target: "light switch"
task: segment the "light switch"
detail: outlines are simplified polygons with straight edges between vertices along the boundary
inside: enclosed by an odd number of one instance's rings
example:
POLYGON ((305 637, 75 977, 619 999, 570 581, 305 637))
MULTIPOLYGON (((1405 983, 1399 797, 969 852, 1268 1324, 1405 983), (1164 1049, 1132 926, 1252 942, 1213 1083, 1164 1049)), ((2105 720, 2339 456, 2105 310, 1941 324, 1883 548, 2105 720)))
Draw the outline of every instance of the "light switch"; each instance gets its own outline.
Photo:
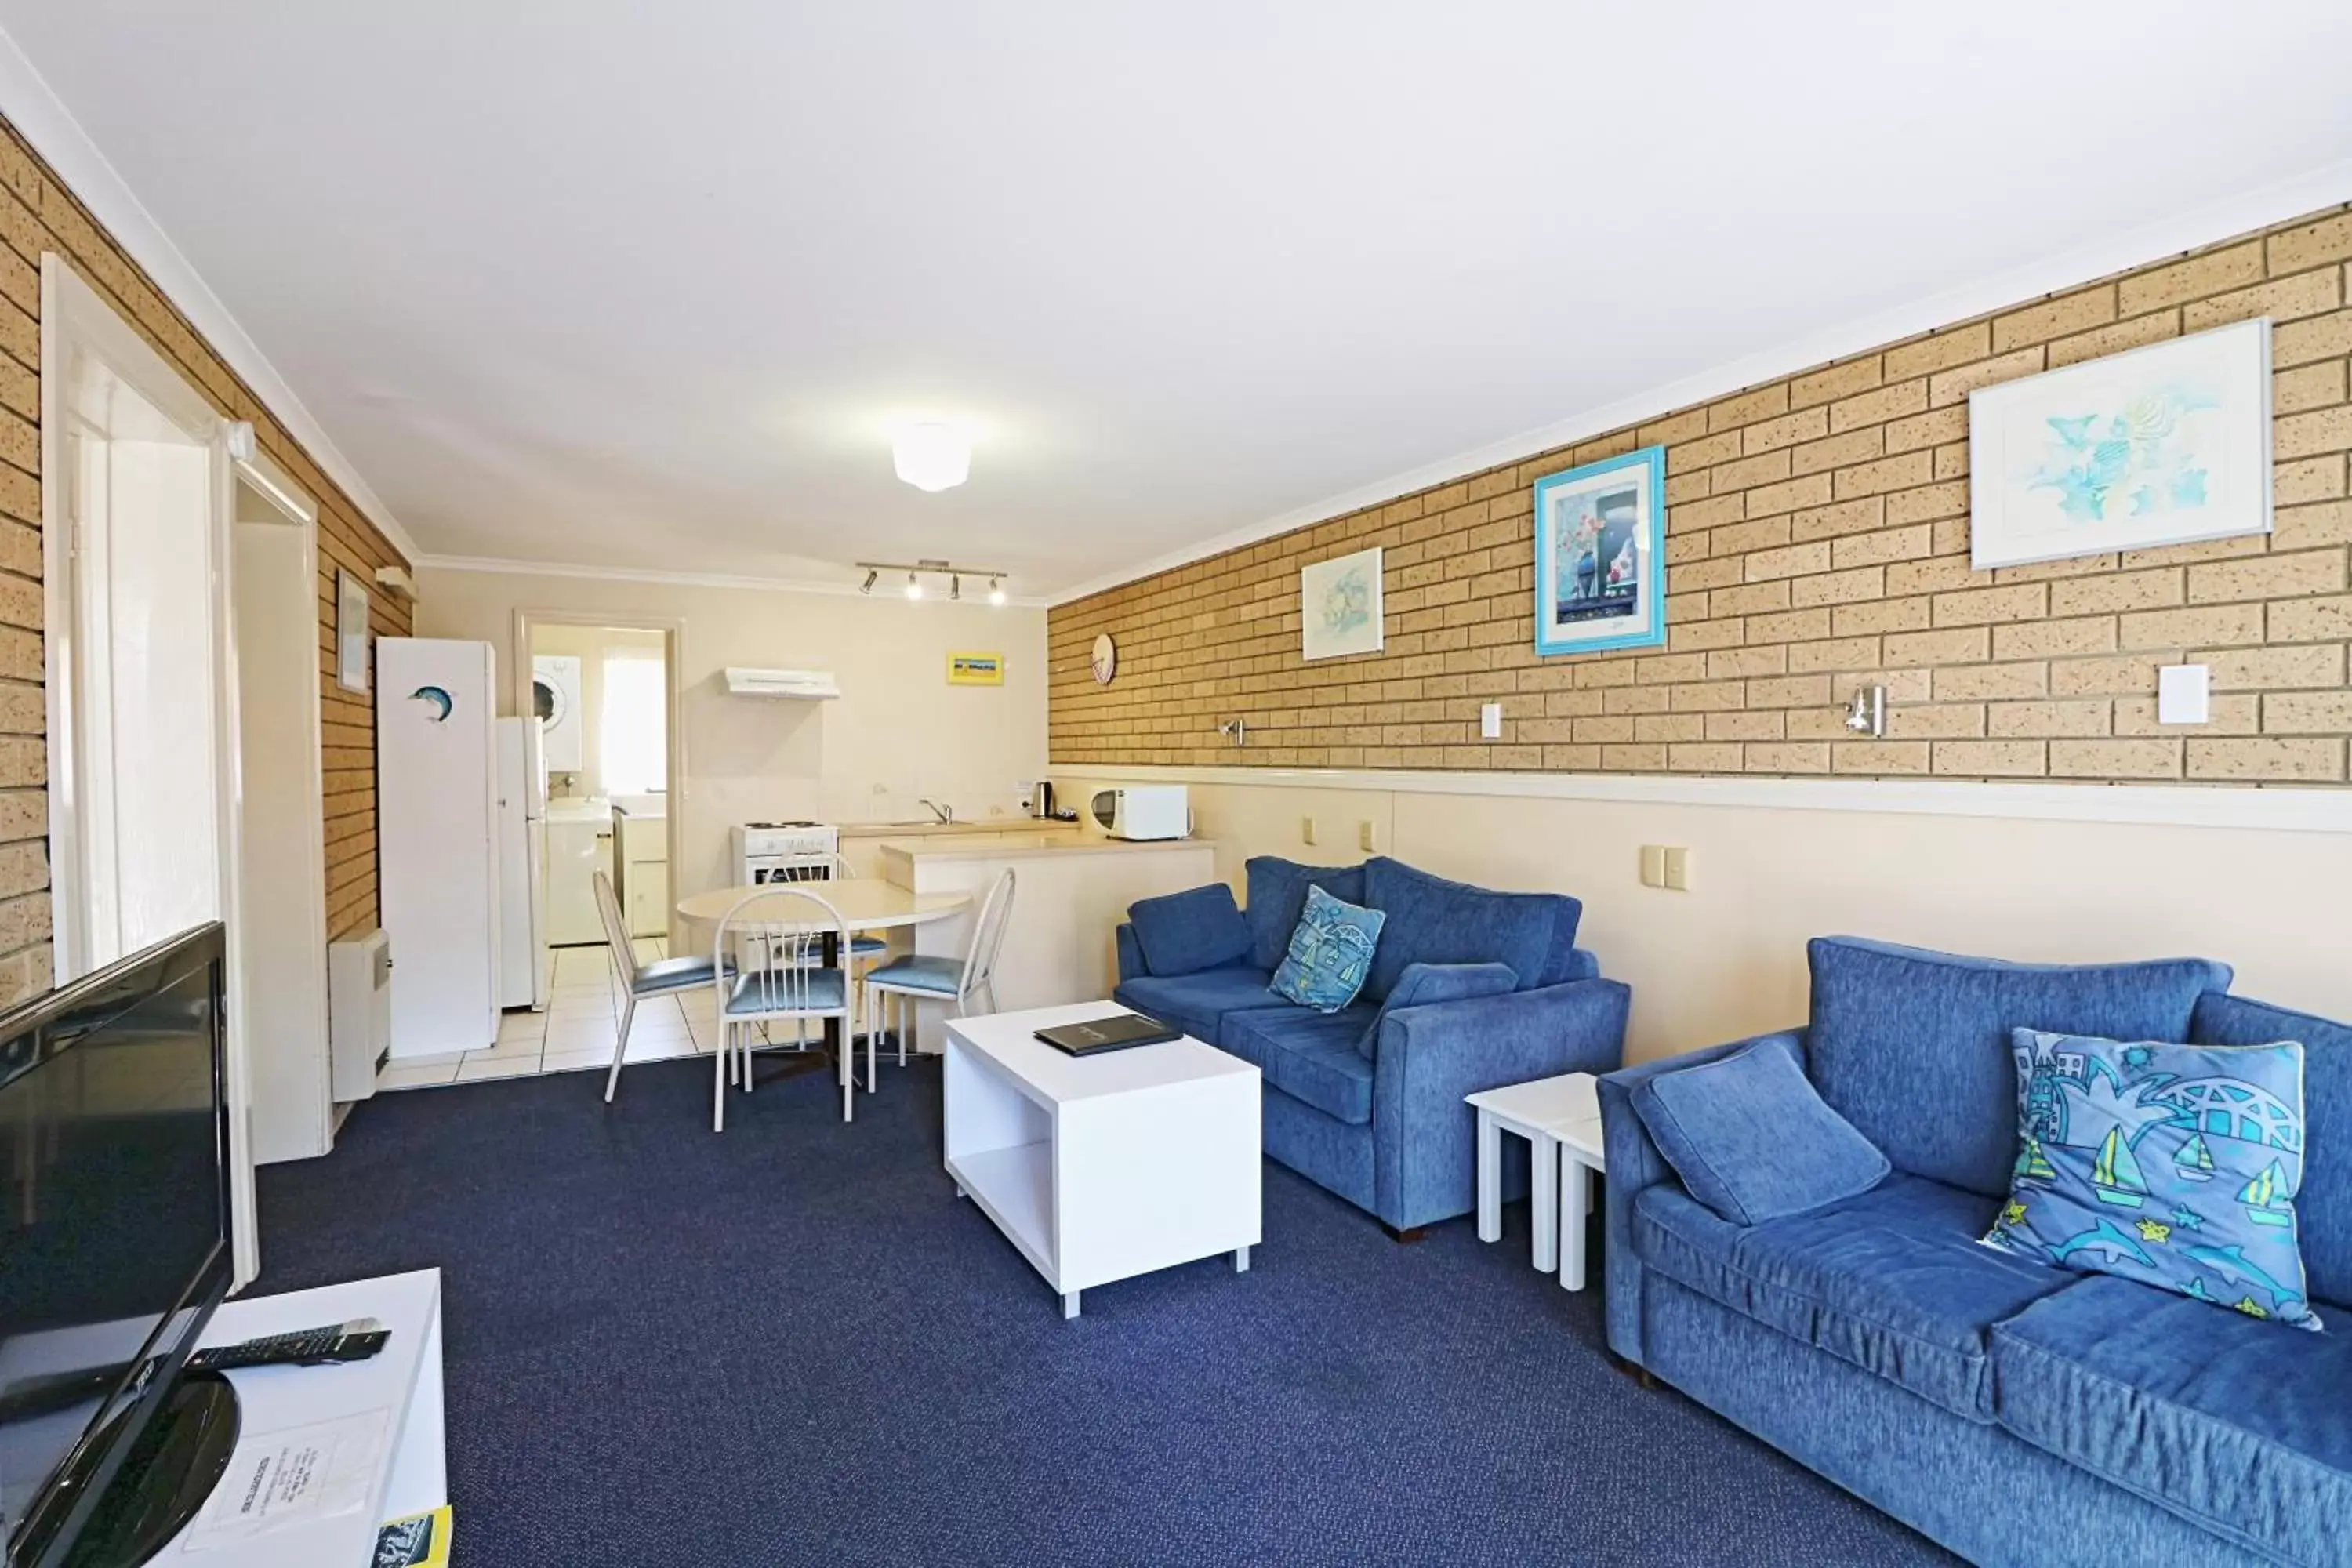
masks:
POLYGON ((1670 889, 1688 890, 1690 887, 1691 853, 1686 847, 1670 847, 1664 850, 1664 885, 1670 889))
POLYGON ((1317 827, 1316 819, 1310 816, 1301 817, 1301 837, 1303 845, 1311 846, 1317 844, 1317 827))
POLYGON ((1374 852, 1377 848, 1375 830, 1373 822, 1370 820, 1362 820, 1360 824, 1360 847, 1365 852, 1374 852))
POLYGON ((2186 664, 2159 668, 2158 718, 2159 724, 2202 724, 2210 721, 2210 666, 2186 664))
POLYGON ((1500 740, 1502 733, 1502 710, 1500 702, 1488 702, 1482 705, 1480 710, 1481 738, 1487 740, 1500 740))
POLYGON ((1665 847, 1659 846, 1644 845, 1640 848, 1640 880, 1643 886, 1662 889, 1665 884, 1665 847))

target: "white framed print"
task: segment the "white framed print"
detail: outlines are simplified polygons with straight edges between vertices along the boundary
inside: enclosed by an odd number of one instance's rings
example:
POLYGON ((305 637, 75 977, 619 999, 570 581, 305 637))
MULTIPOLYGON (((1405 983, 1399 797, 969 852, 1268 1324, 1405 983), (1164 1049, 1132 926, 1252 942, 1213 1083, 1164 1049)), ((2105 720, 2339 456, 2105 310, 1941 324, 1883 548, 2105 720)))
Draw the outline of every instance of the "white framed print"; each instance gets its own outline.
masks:
POLYGON ((1382 595, 1382 550, 1376 547, 1303 567, 1300 574, 1303 659, 1313 660, 1377 652, 1384 647, 1384 618, 1382 595))
POLYGON ((1658 646, 1666 641, 1664 601, 1664 447, 1653 446, 1538 479, 1533 488, 1535 523, 1535 646, 1538 656, 1658 646))
POLYGON ((2259 318, 1974 392, 1969 395, 1971 567, 1977 570, 2268 532, 2272 527, 2270 322, 2259 318))
POLYGON ((369 593, 361 580, 350 572, 339 569, 337 605, 337 685, 345 690, 364 694, 369 689, 369 593))

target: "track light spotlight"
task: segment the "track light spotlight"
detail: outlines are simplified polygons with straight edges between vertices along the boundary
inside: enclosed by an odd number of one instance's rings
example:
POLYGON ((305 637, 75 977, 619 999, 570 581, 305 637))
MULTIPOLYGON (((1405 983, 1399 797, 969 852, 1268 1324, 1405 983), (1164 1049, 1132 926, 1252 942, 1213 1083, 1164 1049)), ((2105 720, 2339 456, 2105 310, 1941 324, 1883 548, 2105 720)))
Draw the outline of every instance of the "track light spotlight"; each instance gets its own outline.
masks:
POLYGON ((1003 605, 1006 601, 1006 595, 998 578, 992 577, 990 581, 989 602, 994 605, 1003 605))
POLYGON ((961 580, 960 575, 950 574, 950 602, 958 602, 961 598, 961 580))
POLYGON ((910 600, 919 600, 922 596, 922 587, 915 573, 910 571, 908 575, 907 582, 904 592, 907 598, 910 600))
POLYGON ((869 570, 866 574, 860 589, 861 594, 870 595, 878 578, 878 571, 869 570))

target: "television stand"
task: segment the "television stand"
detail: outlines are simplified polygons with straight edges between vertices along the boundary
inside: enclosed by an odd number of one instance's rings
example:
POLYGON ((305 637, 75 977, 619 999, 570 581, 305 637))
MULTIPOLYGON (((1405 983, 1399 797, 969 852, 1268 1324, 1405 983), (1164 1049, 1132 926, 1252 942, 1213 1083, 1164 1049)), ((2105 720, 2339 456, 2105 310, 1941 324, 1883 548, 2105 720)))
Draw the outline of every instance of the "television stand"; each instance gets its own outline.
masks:
POLYGON ((126 1452, 110 1485, 98 1497, 91 1520, 74 1542, 66 1568, 135 1568, 154 1557, 194 1518, 228 1467, 241 1425, 237 1394, 228 1379, 217 1373, 197 1372, 184 1375, 167 1404, 154 1414, 135 1445, 126 1452))

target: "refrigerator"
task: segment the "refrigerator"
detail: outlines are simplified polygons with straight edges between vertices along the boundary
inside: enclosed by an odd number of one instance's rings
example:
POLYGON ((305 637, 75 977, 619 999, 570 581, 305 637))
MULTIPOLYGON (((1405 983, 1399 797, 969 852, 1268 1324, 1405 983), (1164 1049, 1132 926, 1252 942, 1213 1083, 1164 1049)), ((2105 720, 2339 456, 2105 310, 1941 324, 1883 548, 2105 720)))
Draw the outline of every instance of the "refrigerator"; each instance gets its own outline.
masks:
POLYGON ((544 1010, 548 1004, 546 826, 547 781, 541 727, 535 718, 500 718, 497 720, 499 795, 497 837, 499 863, 500 929, 500 1001, 502 1007, 544 1010))
POLYGON ((390 1054, 394 1059, 488 1047, 495 1041, 500 1009, 500 921, 494 649, 485 641, 385 637, 377 640, 375 703, 381 905, 392 958, 390 1054))

